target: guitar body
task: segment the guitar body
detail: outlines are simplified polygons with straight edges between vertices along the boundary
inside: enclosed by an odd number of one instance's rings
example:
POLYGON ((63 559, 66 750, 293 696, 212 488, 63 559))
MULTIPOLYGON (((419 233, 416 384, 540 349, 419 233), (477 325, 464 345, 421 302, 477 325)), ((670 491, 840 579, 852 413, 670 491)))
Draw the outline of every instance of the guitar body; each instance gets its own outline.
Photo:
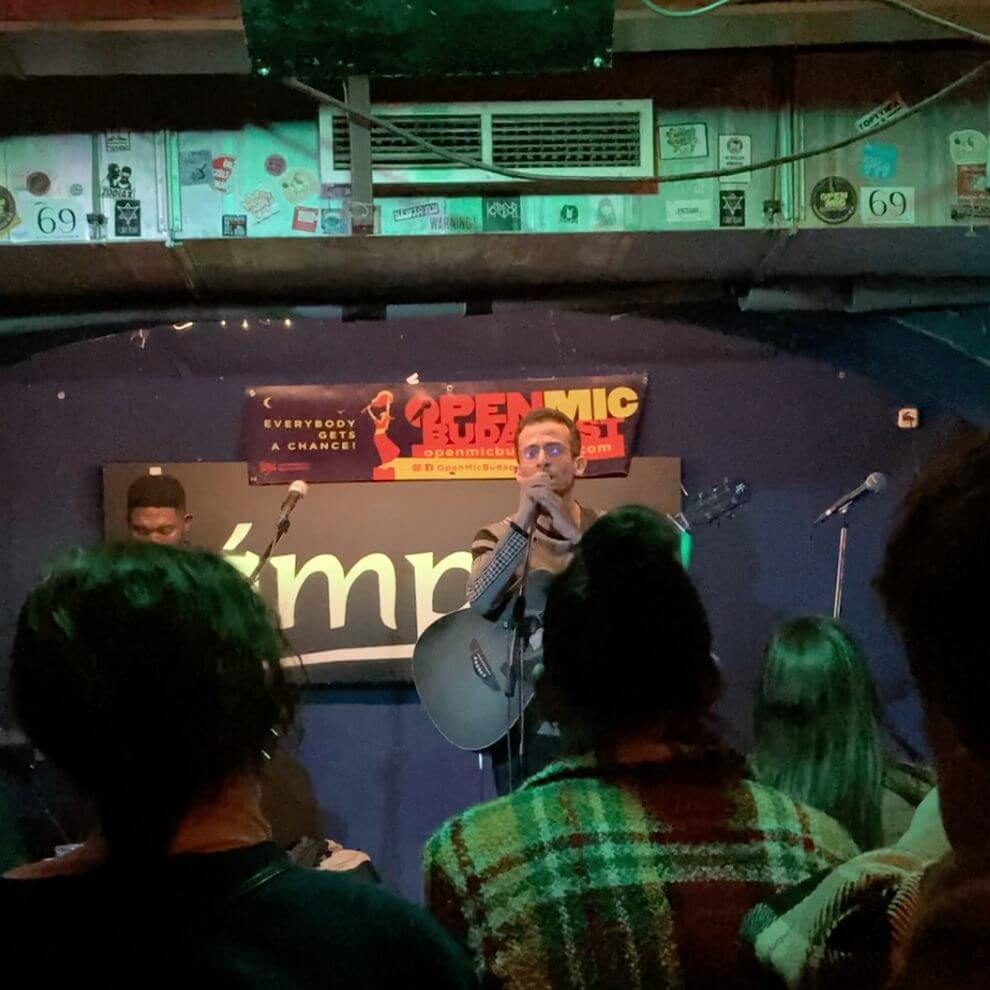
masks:
MULTIPOLYGON (((416 644, 412 660, 413 677, 421 702, 440 733, 457 747, 467 750, 479 750, 489 747, 503 737, 519 718, 520 702, 524 708, 533 696, 532 667, 541 660, 541 652, 526 641, 523 652, 523 678, 511 698, 507 697, 512 630, 509 621, 513 606, 511 599, 497 617, 486 618, 469 608, 443 616, 426 629, 416 644)), ((539 629, 547 591, 553 576, 546 571, 533 571, 527 582, 526 614, 531 620, 527 625, 539 629)))

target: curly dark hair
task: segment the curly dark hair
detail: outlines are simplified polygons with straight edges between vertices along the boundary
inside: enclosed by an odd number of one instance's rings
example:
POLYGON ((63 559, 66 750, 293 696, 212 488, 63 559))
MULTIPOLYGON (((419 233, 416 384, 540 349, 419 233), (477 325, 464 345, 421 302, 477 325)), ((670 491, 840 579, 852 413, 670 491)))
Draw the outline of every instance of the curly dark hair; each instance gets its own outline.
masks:
POLYGON ((147 474, 139 477, 130 484, 127 491, 127 508, 128 514, 135 508, 153 507, 160 508, 173 508, 178 512, 186 512, 186 498, 184 488, 177 479, 169 475, 153 475, 147 474))
POLYGON ((883 567, 874 583, 902 634, 910 666, 923 698, 945 710, 966 744, 990 762, 990 727, 985 704, 990 690, 990 668, 980 659, 987 649, 985 618, 990 592, 990 435, 984 432, 931 469, 914 487, 905 499, 899 521, 889 541, 883 567))
POLYGON ((692 582, 679 561, 679 533, 670 521, 651 508, 631 504, 608 512, 584 534, 568 569, 551 584, 544 620, 544 677, 537 686, 550 708, 556 707, 548 691, 563 703, 562 721, 572 717, 594 736, 602 740, 624 729, 646 728, 676 719, 690 724, 702 715, 718 692, 718 672, 711 654, 711 636, 706 613, 692 582))
POLYGON ((283 677, 280 659, 287 652, 276 621, 244 578, 224 560, 207 551, 147 544, 122 544, 69 552, 53 566, 45 579, 29 594, 21 610, 12 652, 11 683, 16 712, 27 735, 96 806, 112 861, 163 855, 184 814, 197 802, 209 799, 233 774, 259 769, 263 748, 274 740, 270 732, 292 721, 296 694, 283 677))

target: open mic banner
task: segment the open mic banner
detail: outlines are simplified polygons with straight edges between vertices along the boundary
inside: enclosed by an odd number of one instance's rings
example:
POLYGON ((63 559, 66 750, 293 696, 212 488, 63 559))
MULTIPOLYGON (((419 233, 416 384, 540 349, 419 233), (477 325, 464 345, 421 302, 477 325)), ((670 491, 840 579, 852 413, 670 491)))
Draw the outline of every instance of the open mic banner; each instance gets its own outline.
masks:
POLYGON ((283 484, 299 478, 308 481, 404 481, 513 478, 516 466, 514 440, 518 421, 533 408, 547 407, 558 410, 575 420, 581 433, 588 477, 627 474, 647 387, 646 374, 564 379, 443 383, 338 385, 258 386, 247 389, 243 420, 243 440, 251 484, 283 484))
MULTIPOLYGON (((472 538, 479 529, 514 512, 519 500, 516 481, 461 481, 433 485, 401 482, 388 485, 357 483, 313 485, 291 515, 291 528, 259 575, 258 590, 278 616, 294 654, 284 663, 289 674, 314 684, 411 680, 410 660, 417 637, 439 616, 464 607, 472 538)), ((193 515, 190 542, 221 553, 246 576, 251 574, 273 534, 286 489, 250 485, 245 463, 148 463, 106 464, 103 469, 105 530, 108 539, 127 539, 126 491, 132 480, 146 473, 166 473, 178 479, 185 489, 188 511, 193 515)), ((634 501, 674 514, 680 509, 680 461, 676 458, 635 458, 627 477, 577 481, 576 495, 583 504, 603 510, 634 501)))

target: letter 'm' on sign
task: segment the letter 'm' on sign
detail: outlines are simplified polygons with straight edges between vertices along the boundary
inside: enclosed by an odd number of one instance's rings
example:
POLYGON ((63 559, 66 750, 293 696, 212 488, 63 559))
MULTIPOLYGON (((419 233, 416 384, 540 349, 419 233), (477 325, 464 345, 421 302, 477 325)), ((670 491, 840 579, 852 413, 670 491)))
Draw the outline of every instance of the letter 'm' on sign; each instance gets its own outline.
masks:
POLYGON ((444 614, 434 610, 435 590, 442 577, 450 570, 462 570, 467 574, 471 573, 472 555, 468 550, 453 552, 442 558, 438 563, 434 563, 435 556, 433 552, 414 553, 405 555, 414 570, 415 595, 417 626, 417 639, 435 621, 444 614))
POLYGON ((272 557, 270 562, 277 574, 277 591, 278 611, 282 628, 289 629, 295 626, 296 601, 303 585, 313 574, 322 573, 328 581, 328 604, 329 624, 331 629, 341 629, 346 623, 347 602, 352 585, 363 573, 372 572, 378 576, 380 618, 383 625, 396 630, 396 574, 391 559, 383 553, 372 553, 358 559, 349 571, 345 572, 338 558, 330 554, 320 554, 311 559, 296 573, 296 554, 272 557))

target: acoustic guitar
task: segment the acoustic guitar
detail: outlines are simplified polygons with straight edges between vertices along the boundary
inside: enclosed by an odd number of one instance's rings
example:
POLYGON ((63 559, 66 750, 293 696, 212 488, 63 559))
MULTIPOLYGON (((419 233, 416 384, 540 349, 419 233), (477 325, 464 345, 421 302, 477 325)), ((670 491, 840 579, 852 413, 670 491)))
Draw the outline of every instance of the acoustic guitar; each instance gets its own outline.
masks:
MULTIPOLYGON (((513 685, 510 678, 510 660, 513 638, 511 598, 499 614, 488 618, 469 608, 445 615, 429 626, 418 640, 412 658, 413 681, 424 707, 439 732, 456 747, 474 751, 488 748, 506 734, 519 718, 520 702, 524 709, 534 695, 532 668, 541 661, 542 626, 541 621, 552 574, 538 570, 531 573, 526 584, 526 627, 530 634, 522 641, 522 681, 513 685)), ((674 522, 687 534, 693 525, 711 523, 749 501, 751 488, 743 481, 727 482, 689 500, 674 522)))

